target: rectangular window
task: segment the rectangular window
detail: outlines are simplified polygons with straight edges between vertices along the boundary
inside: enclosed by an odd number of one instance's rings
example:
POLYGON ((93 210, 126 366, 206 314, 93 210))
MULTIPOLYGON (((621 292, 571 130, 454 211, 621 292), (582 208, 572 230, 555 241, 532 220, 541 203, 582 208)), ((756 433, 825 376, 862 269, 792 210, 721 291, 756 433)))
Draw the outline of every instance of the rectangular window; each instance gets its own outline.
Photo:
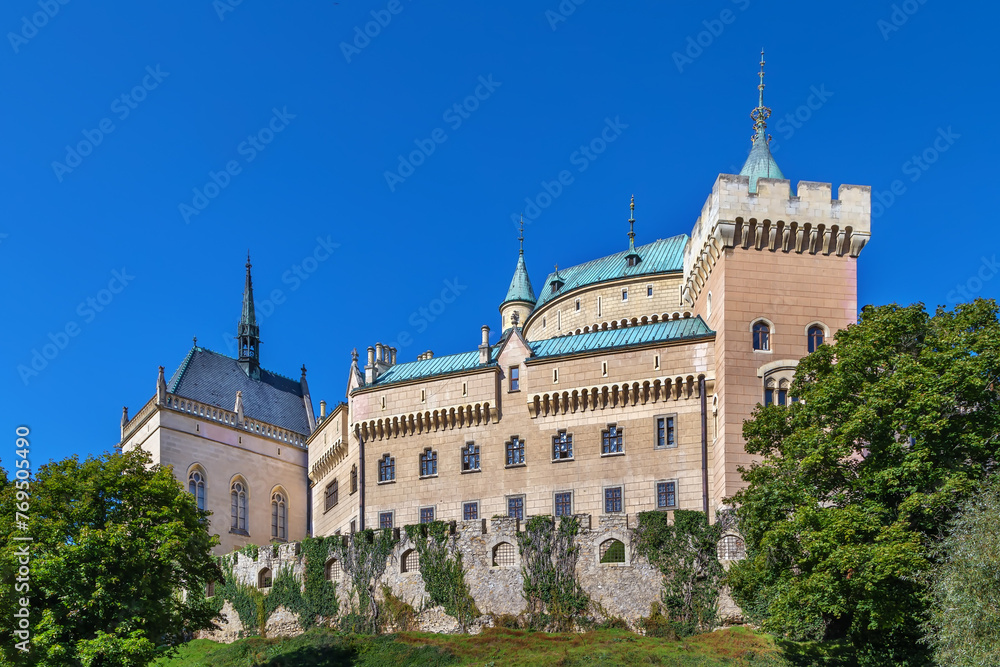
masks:
POLYGON ((553 461, 564 460, 568 460, 573 458, 573 446, 572 435, 563 430, 558 432, 553 438, 553 461))
POLYGON ((506 466, 521 465, 525 463, 525 443, 516 436, 514 436, 506 444, 506 466))
POLYGON ((598 296, 597 299, 597 314, 599 318, 602 314, 602 297, 598 296))
POLYGON ((391 529, 393 526, 393 512, 389 511, 390 512, 383 512, 379 513, 379 529, 391 529))
POLYGON ((628 290, 629 289, 626 288, 622 289, 622 301, 627 301, 628 299, 628 290))
POLYGON ((656 418, 656 448, 668 448, 676 446, 676 416, 660 416, 656 418))
POLYGON ((764 394, 764 405, 767 406, 772 405, 774 401, 774 390, 770 388, 766 388, 764 394))
POLYGON ((419 523, 429 523, 433 521, 435 517, 434 507, 426 507, 424 508, 420 508, 419 513, 419 523))
POLYGON ((560 310, 558 311, 557 312, 557 330, 561 330, 561 310, 560 310))
POLYGON ((613 424, 606 429, 602 431, 602 455, 620 454, 623 453, 623 430, 613 424))
POLYGON ((468 442, 462 450, 462 468, 463 472, 480 471, 480 446, 472 442, 468 442))
POLYGON ((467 502, 463 504, 463 520, 479 520, 479 503, 474 501, 475 502, 467 502))
POLYGON ((660 367, 660 356, 655 354, 654 359, 654 370, 658 370, 660 367))
POLYGON ((572 492, 560 492, 555 494, 554 499, 554 515, 558 517, 561 516, 572 516, 572 492))
POLYGON ((437 474, 437 452, 427 448, 420 456, 420 476, 422 477, 433 476, 437 474))
POLYGON ((653 295, 653 286, 648 284, 647 289, 647 297, 652 297, 653 295))
POLYGON ((421 389, 421 395, 420 393, 421 399, 421 403, 426 402, 426 391, 425 389, 421 389))
POLYGON ((395 477, 395 463, 394 458, 386 454, 378 461, 378 478, 379 482, 387 482, 394 481, 395 477))
POLYGON ((620 486, 605 488, 604 510, 606 514, 621 513, 623 505, 622 487, 620 486))
POLYGON ((353 534, 356 532, 356 520, 351 520, 350 525, 350 533, 353 534))
POLYGON ((581 302, 578 298, 575 302, 575 309, 576 311, 580 311, 581 309, 581 302))
POLYGON ((656 482, 656 488, 657 508, 662 509, 668 509, 675 508, 677 504, 676 492, 677 482, 675 481, 656 482))
POLYGON ((327 511, 338 504, 339 500, 339 484, 337 480, 335 480, 326 487, 325 500, 325 510, 327 511))
POLYGON ((787 403, 787 390, 779 387, 778 394, 778 405, 785 406, 787 403))
POLYGON ((508 513, 508 517, 523 520, 524 518, 524 496, 511 496, 507 498, 508 513))
POLYGON ((519 390, 519 366, 510 367, 509 380, 509 391, 514 392, 519 390))
POLYGON ((382 397, 381 398, 381 409, 384 410, 386 409, 386 397, 384 396, 382 397))

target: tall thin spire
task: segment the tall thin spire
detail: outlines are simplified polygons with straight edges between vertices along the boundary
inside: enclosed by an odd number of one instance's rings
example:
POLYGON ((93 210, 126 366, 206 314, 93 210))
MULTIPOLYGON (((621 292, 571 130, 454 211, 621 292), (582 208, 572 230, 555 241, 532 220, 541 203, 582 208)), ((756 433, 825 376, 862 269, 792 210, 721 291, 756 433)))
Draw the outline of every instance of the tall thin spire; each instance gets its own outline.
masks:
POLYGON ((259 327, 256 322, 253 294, 250 257, 248 252, 242 310, 237 336, 239 352, 238 361, 250 377, 259 377, 259 347, 260 343, 259 334, 259 327))

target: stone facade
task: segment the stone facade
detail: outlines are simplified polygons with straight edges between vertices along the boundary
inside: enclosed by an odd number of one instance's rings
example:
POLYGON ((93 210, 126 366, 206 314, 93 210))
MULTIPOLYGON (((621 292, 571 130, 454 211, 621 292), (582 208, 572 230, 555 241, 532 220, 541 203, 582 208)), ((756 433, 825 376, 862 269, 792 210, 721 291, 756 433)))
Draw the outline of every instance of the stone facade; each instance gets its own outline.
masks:
MULTIPOLYGON (((635 629, 641 618, 649 615, 652 603, 659 601, 663 575, 634 551, 634 530, 637 520, 636 515, 602 516, 593 521, 591 515, 576 515, 581 527, 574 543, 580 547, 575 574, 585 592, 610 615, 623 618, 635 629), (600 563, 601 547, 610 540, 618 540, 624 545, 625 559, 623 563, 600 563)), ((517 534, 526 525, 516 519, 498 518, 456 522, 448 545, 452 554, 461 553, 470 592, 483 616, 472 625, 473 633, 488 624, 490 615, 519 615, 526 611, 517 534), (498 552, 505 550, 512 560, 505 560, 498 552)), ((381 582, 389 586, 393 594, 416 609, 418 626, 423 631, 456 633, 461 630, 458 621, 446 615, 441 608, 430 607, 420 572, 414 544, 408 538, 404 530, 399 530, 400 540, 389 557, 386 570, 381 582)), ((304 565, 296 544, 286 544, 274 549, 262 548, 256 560, 240 553, 233 554, 235 575, 243 583, 256 586, 261 580, 261 571, 274 575, 287 566, 302 580, 304 565)), ((297 617, 280 606, 269 619, 266 626, 268 636, 288 636, 300 633, 297 617)), ((224 621, 220 630, 199 636, 227 642, 234 641, 244 629, 227 601, 223 608, 224 621)), ((723 592, 720 602, 721 617, 728 622, 738 622, 742 619, 727 593, 723 592)), ((334 577, 343 610, 346 605, 346 579, 342 573, 334 577)), ((381 597, 381 586, 377 586, 377 596, 381 597)))

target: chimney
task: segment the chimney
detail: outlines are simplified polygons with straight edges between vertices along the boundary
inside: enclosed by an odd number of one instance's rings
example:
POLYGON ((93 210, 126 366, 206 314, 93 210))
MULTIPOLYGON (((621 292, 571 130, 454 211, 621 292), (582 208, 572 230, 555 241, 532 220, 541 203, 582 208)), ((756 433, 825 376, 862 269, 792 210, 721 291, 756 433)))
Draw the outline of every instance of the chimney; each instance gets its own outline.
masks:
POLYGON ((482 333, 481 343, 479 347, 479 361, 480 365, 485 365, 489 363, 490 359, 490 354, 489 335, 490 329, 486 324, 481 327, 481 335, 482 333))
POLYGON ((375 380, 375 348, 370 345, 367 349, 367 364, 365 368, 365 384, 373 384, 375 380))
POLYGON ((394 346, 389 348, 390 356, 390 361, 391 365, 395 365, 396 363, 397 354, 397 350, 394 346))
POLYGON ((375 348, 375 356, 376 362, 383 362, 384 358, 383 345, 380 343, 376 343, 375 348))
POLYGON ((325 400, 320 400, 320 419, 322 420, 326 418, 327 405, 325 400))
POLYGON ((430 349, 424 353, 424 358, 429 360, 433 358, 433 353, 430 349))

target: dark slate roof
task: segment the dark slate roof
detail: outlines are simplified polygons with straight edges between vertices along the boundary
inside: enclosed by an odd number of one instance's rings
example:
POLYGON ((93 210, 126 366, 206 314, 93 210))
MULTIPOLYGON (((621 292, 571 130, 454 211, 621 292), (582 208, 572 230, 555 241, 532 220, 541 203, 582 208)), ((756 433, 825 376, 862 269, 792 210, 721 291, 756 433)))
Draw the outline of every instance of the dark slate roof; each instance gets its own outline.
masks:
POLYGON ((235 405, 236 391, 242 391, 244 414, 248 417, 306 435, 310 433, 301 382, 260 369, 260 380, 255 380, 247 376, 236 359, 199 347, 193 347, 168 383, 167 391, 177 395, 232 411, 235 405))
MULTIPOLYGON (((565 355, 581 352, 610 351, 646 344, 694 339, 713 336, 713 332, 700 317, 683 319, 542 340, 528 343, 535 359, 565 355)), ((433 377, 480 368, 478 351, 474 351, 438 357, 430 359, 397 364, 381 375, 376 382, 378 386, 409 380, 433 377)), ((495 363, 502 345, 502 341, 491 348, 491 365, 495 363)))
POLYGON ((537 310, 553 298, 576 288, 622 277, 648 275, 667 272, 679 272, 683 270, 683 251, 688 239, 687 234, 658 240, 635 249, 642 261, 636 267, 627 267, 626 257, 631 252, 627 249, 615 254, 571 267, 558 269, 558 275, 565 284, 556 293, 552 293, 551 284, 556 272, 549 274, 544 283, 535 308, 537 310))

